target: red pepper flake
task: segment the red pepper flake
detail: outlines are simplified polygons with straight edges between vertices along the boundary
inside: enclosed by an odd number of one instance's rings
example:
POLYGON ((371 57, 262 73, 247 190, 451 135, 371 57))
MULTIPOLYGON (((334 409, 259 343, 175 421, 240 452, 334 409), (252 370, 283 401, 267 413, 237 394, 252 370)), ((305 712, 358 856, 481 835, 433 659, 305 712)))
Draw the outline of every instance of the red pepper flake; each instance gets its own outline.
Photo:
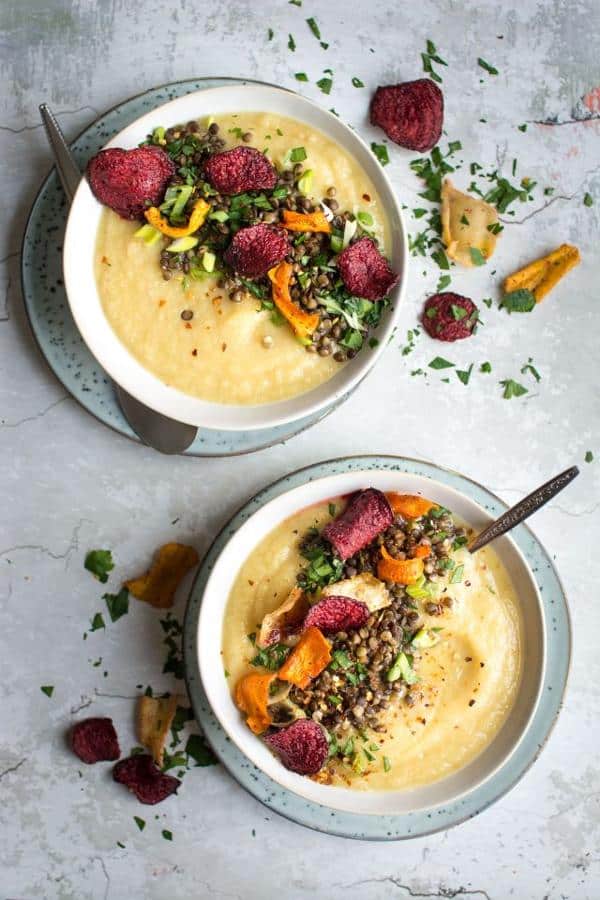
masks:
POLYGON ((252 580, 248 579, 248 583, 250 586, 254 586, 255 582, 252 580))
POLYGON ((371 198, 369 194, 367 193, 363 193, 362 197, 366 202, 370 202, 371 200, 371 198))
POLYGON ((187 320, 184 324, 187 329, 191 329, 192 328, 192 324, 188 321, 187 320))
POLYGON ((193 349, 192 351, 192 355, 196 357, 198 352, 197 349, 193 349))
POLYGON ((225 351, 227 347, 227 343, 223 342, 222 346, 221 348, 223 353, 225 351))
POLYGON ((166 304, 166 300, 162 299, 160 299, 158 303, 159 307, 161 307, 165 305, 166 304))
POLYGON ((472 657, 468 656, 466 657, 465 658, 465 662, 470 662, 472 661, 472 657))
POLYGON ((474 703, 476 702, 475 699, 471 699, 469 702, 469 707, 471 707, 476 704, 474 703))
POLYGON ((102 255, 101 261, 102 263, 107 265, 110 266, 112 265, 107 257, 104 255, 103 257, 102 255))

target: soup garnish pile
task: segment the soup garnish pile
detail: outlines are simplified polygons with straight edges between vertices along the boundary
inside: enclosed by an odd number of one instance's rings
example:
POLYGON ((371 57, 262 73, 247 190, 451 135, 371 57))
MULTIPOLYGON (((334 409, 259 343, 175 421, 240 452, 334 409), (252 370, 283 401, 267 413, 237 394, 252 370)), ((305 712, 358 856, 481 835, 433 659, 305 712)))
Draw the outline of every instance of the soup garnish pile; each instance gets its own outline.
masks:
POLYGON ((419 701, 419 657, 443 639, 443 627, 425 627, 422 617, 440 617, 453 606, 446 587, 462 582, 463 567, 455 556, 467 544, 466 530, 456 525, 450 511, 420 496, 383 492, 370 487, 351 496, 340 513, 331 505, 332 519, 320 529, 311 528, 300 537, 300 552, 306 563, 297 575, 297 584, 279 607, 265 615, 256 632, 247 636, 257 650, 251 661, 254 670, 242 676, 234 687, 234 699, 253 732, 260 734, 288 770, 328 780, 324 767, 333 757, 359 775, 378 751, 377 734, 386 732, 386 712, 394 705, 413 705, 419 701))

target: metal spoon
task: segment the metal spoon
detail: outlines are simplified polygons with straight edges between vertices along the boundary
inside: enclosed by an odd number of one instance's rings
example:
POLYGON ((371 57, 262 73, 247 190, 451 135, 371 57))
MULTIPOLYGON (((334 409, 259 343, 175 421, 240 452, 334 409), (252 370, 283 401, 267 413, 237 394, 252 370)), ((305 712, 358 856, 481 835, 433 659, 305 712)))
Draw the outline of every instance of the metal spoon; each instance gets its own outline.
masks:
POLYGON ((572 466, 539 487, 491 523, 470 542, 467 548, 472 554, 496 538, 506 533, 535 512, 561 491, 579 474, 578 466, 572 466))
MULTIPOLYGON (((115 382, 115 389, 120 406, 126 419, 133 430, 145 444, 164 454, 180 454, 193 443, 197 434, 197 428, 170 418, 151 409, 130 395, 115 382)), ((70 205, 82 177, 81 172, 65 140, 57 120, 46 103, 39 105, 39 110, 52 151, 58 176, 70 205)))

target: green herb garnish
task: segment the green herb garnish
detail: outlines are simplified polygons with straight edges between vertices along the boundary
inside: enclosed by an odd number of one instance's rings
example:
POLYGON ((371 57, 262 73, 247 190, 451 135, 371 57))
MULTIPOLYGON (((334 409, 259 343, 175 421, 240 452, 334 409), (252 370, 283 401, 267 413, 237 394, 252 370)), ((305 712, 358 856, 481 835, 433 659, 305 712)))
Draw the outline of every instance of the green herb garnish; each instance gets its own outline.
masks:
POLYGON ((387 756, 383 756, 383 766, 384 770, 386 773, 390 771, 392 767, 390 759, 387 756))
POLYGON ((146 824, 145 820, 137 816, 133 816, 134 820, 136 824, 140 831, 143 831, 146 825, 146 824))
POLYGON ((303 72, 297 72, 299 73, 295 73, 295 79, 301 82, 308 82, 308 76, 303 72))
POLYGON ((54 686, 52 685, 44 685, 40 687, 40 689, 48 698, 52 697, 54 690, 54 686))
POLYGON ((429 367, 435 370, 438 370, 447 368, 454 367, 455 364, 441 357, 437 356, 429 363, 429 367))
POLYGON ((483 373, 491 373, 492 369, 490 362, 485 362, 480 365, 480 367, 479 371, 483 373))
POLYGON ((84 564, 84 567, 89 571, 102 583, 108 582, 108 573, 114 569, 114 564, 111 550, 92 550, 87 553, 84 564))
POLYGON ((187 756, 194 760, 197 766, 204 767, 217 764, 218 760, 210 747, 206 742, 203 736, 196 734, 191 734, 188 738, 185 748, 185 752, 187 756))
POLYGON ((461 583, 462 581, 464 569, 464 565, 458 565, 454 570, 450 578, 450 583, 452 584, 461 583))
POLYGON ((583 204, 587 207, 592 207, 594 202, 593 198, 590 193, 586 192, 583 199, 583 204))
POLYGON ((371 145, 371 149, 378 160, 382 166, 388 165, 390 161, 389 158, 388 149, 385 144, 378 144, 372 141, 371 145))
POLYGON ((493 66, 488 63, 482 58, 478 58, 477 61, 478 65, 490 74, 493 75, 499 75, 498 70, 493 66))
POLYGON ((521 374, 525 374, 529 372, 535 379, 537 383, 541 380, 541 376, 535 367, 534 367, 532 358, 530 356, 527 363, 522 366, 521 370, 521 374))
POLYGON ((316 21, 314 17, 311 17, 305 20, 315 38, 318 40, 321 40, 321 35, 320 30, 316 21))
POLYGON ((103 617, 101 613, 97 612, 91 621, 91 631, 93 632, 101 629, 105 629, 105 623, 103 617))
POLYGON ((332 84, 332 77, 324 77, 316 82, 317 85, 323 93, 329 95, 331 90, 332 84))
POLYGON ((288 43, 287 45, 289 50, 293 52, 296 50, 296 44, 293 36, 290 32, 290 34, 288 34, 288 43))
POLYGON ((356 88, 362 88, 364 87, 364 83, 358 77, 354 76, 351 80, 352 85, 356 88))
POLYGON ((290 652, 290 648, 283 644, 277 643, 258 651, 251 661, 251 665, 258 667, 263 667, 271 671, 277 671, 281 666, 290 652))
POLYGON ((472 362, 467 370, 456 370, 456 374, 460 381, 466 386, 469 382, 470 378, 473 367, 473 363, 472 362))
POLYGON ((295 147, 290 152, 290 161, 294 163, 298 163, 302 162, 307 159, 307 155, 306 151, 304 147, 295 147))
POLYGON ((512 379, 507 379, 499 382, 504 387, 503 396, 504 399, 510 399, 514 397, 518 397, 528 393, 528 389, 512 379))
POLYGON ((118 594, 104 594, 103 598, 106 602, 111 621, 114 622, 124 615, 128 613, 129 603, 129 593, 127 588, 124 586, 118 594))
POLYGON ((513 312, 530 312, 536 307, 536 300, 534 295, 530 290, 522 288, 505 294, 501 302, 500 306, 506 309, 509 314, 513 312))
POLYGON ((435 45, 431 40, 427 40, 426 45, 426 52, 421 53, 423 68, 426 73, 435 81, 441 83, 442 79, 437 72, 433 70, 432 65, 434 62, 440 65, 447 66, 447 64, 437 53, 437 49, 435 45))
POLYGON ((584 459, 586 463, 590 463, 593 461, 594 457, 593 452, 589 450, 587 451, 586 451, 584 459))
POLYGON ((471 247, 470 246, 469 251, 472 263, 476 266, 482 266, 487 262, 485 257, 479 248, 471 247))
POLYGON ((163 829, 161 833, 162 833, 162 837, 166 840, 171 841, 173 840, 173 836, 171 831, 166 829, 163 829))
POLYGON ((438 249, 431 254, 431 258, 436 262, 440 269, 447 270, 451 267, 445 253, 442 249, 438 249))

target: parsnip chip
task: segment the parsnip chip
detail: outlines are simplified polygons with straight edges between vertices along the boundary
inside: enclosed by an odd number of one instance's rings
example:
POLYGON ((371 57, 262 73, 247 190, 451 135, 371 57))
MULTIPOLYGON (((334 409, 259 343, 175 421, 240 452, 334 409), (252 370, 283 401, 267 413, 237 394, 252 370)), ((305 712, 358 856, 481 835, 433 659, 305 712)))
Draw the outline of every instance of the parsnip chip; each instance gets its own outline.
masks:
POLYGON ((572 245, 563 244, 547 255, 536 260, 506 278, 504 282, 504 290, 506 294, 523 289, 528 290, 534 295, 536 302, 540 302, 546 295, 562 278, 569 271, 581 262, 578 248, 572 245))
POLYGON ((495 208, 484 201, 456 190, 449 179, 445 179, 442 187, 441 200, 442 239, 446 249, 446 253, 449 258, 463 265, 470 267, 478 264, 479 254, 487 261, 492 255, 496 244, 496 230, 500 225, 495 208))
POLYGON ((274 611, 265 615, 263 619, 256 643, 259 648, 265 648, 271 644, 281 641, 300 625, 309 609, 310 605, 303 591, 299 588, 294 587, 284 602, 274 611))
POLYGON ((157 765, 162 767, 164 755, 164 749, 167 738, 178 704, 176 696, 165 698, 155 698, 148 696, 141 696, 138 701, 137 712, 137 735, 139 742, 145 746, 151 753, 157 765))
POLYGON ((159 548, 148 572, 137 578, 125 582, 126 587, 137 598, 148 603, 157 608, 169 608, 173 606, 175 593, 185 574, 197 564, 199 560, 196 550, 192 547, 176 543, 170 543, 159 548))

